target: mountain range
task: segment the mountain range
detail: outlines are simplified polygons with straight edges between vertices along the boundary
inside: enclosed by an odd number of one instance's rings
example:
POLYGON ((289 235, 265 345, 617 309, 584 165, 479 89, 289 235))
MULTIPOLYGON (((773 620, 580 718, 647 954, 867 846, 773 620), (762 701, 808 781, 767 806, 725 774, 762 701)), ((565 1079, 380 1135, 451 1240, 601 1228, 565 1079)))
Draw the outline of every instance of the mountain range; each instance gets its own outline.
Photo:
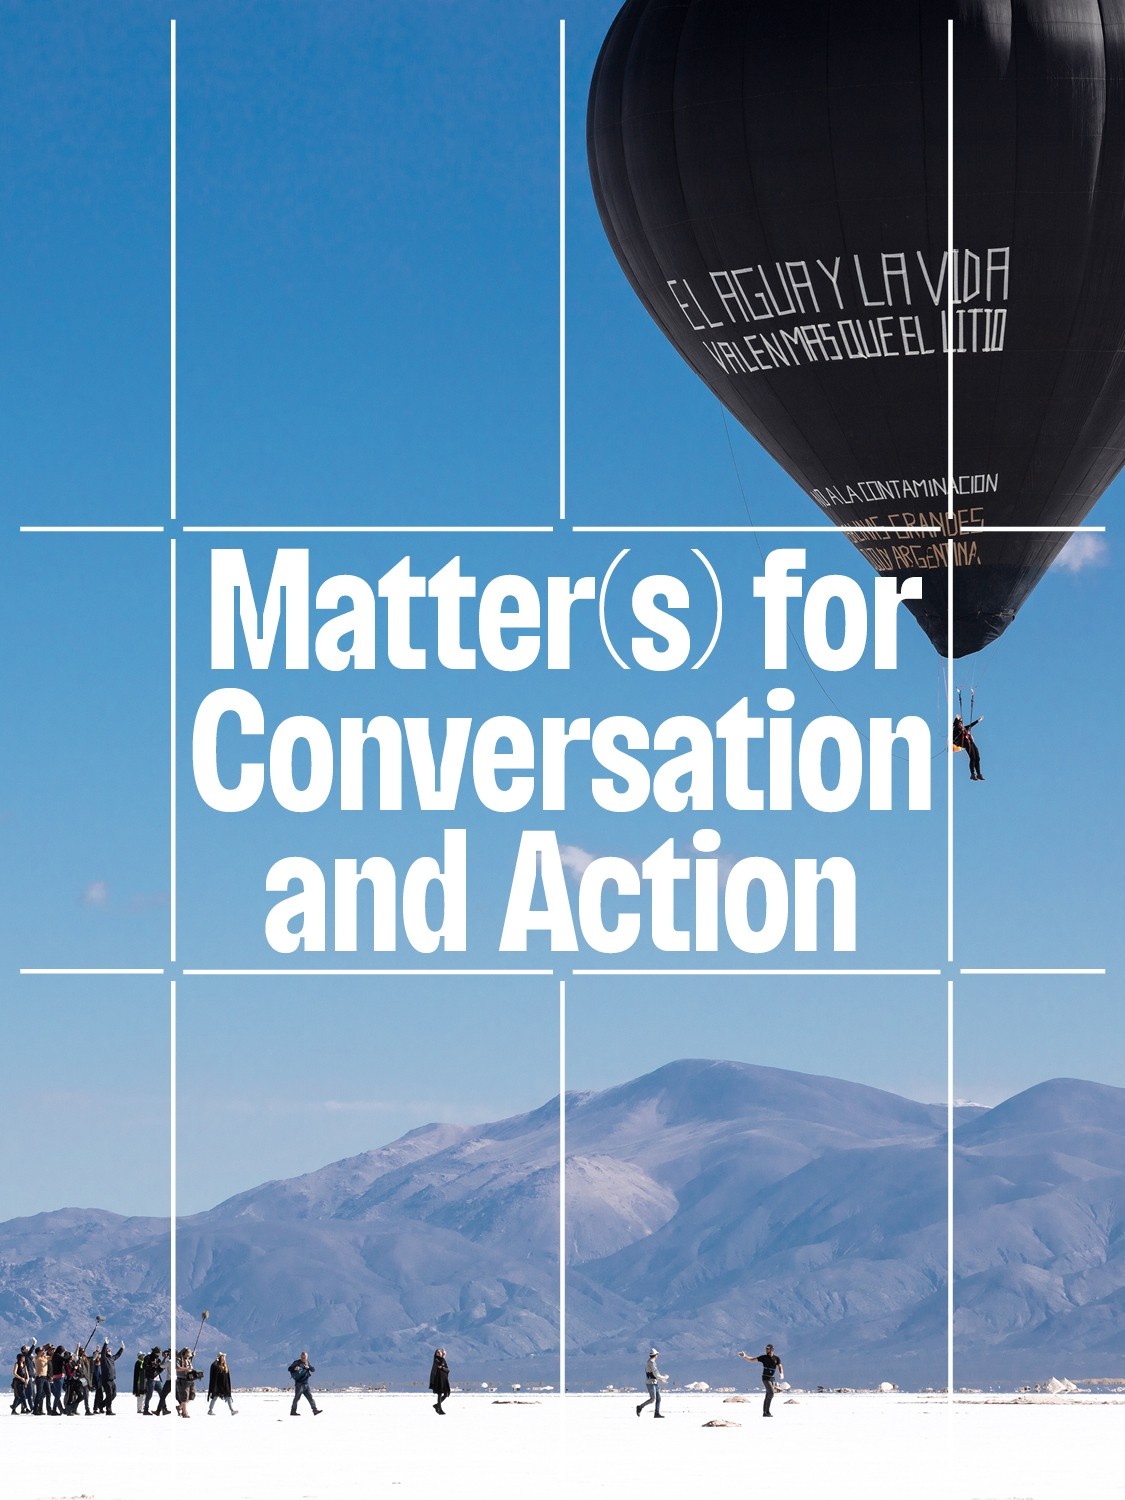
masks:
MULTIPOLYGON (((736 1351, 776 1343, 795 1384, 943 1386, 946 1354, 946 1110, 855 1083, 732 1062, 683 1060, 615 1088, 566 1097, 567 1378, 573 1388, 638 1382, 652 1343, 675 1380, 746 1384, 736 1351)), ((281 1383, 293 1355, 307 1347, 324 1382, 424 1383, 433 1346, 448 1348, 454 1380, 558 1384, 559 1112, 557 1099, 528 1114, 481 1126, 427 1125, 390 1144, 292 1179, 266 1183, 179 1222, 177 1237, 178 1340, 192 1342, 204 1307, 210 1313, 199 1356, 224 1348, 240 1383, 281 1383)), ((1125 1375, 1125 1090, 1058 1078, 991 1108, 963 1107, 955 1112, 955 1332, 958 1385, 1125 1375)), ((10 1348, 29 1338, 84 1337, 100 1312, 113 1341, 167 1344, 169 1264, 168 1221, 66 1209, 0 1224, 0 1340, 10 1348)))

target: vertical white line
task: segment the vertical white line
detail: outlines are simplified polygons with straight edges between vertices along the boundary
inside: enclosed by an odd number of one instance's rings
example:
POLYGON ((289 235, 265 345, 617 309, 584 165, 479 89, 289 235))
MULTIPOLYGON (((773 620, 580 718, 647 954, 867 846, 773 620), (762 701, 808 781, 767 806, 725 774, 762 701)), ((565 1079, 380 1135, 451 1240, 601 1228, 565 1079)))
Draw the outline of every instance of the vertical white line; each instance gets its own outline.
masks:
POLYGON ((170 22, 170 280, 169 288, 170 308, 170 369, 169 388, 170 418, 169 485, 170 519, 175 521, 177 517, 177 154, 177 47, 176 22, 173 18, 170 22))
POLYGON ((170 964, 177 962, 177 902, 178 894, 177 871, 178 858, 177 853, 177 563, 176 540, 173 536, 170 540, 170 566, 169 589, 170 600, 169 713, 170 753, 169 762, 169 932, 170 964))
MULTIPOLYGON (((946 309, 947 330, 946 369, 946 440, 947 514, 951 519, 954 514, 954 348, 953 325, 955 264, 954 235, 954 141, 953 120, 954 98, 953 51, 954 44, 953 23, 951 18, 947 23, 947 123, 946 138, 947 160, 946 309)), ((954 962, 954 756, 951 739, 947 738, 947 850, 947 962, 954 962)), ((954 540, 951 534, 947 540, 947 594, 946 713, 945 733, 949 736, 953 716, 954 636, 953 622, 954 600, 954 540)))
POLYGON ((947 542, 950 552, 947 568, 947 615, 949 623, 949 640, 947 644, 946 673, 947 684, 944 732, 947 739, 947 762, 946 769, 947 791, 947 962, 954 963, 954 895, 955 887, 954 876, 955 856, 954 833, 954 771, 955 753, 952 747, 951 728, 953 716, 953 684, 954 662, 952 651, 953 578, 952 549, 952 537, 947 542))
POLYGON ((176 1050, 177 1028, 177 981, 171 980, 170 985, 170 1165, 169 1173, 170 1251, 170 1330, 169 1347, 174 1358, 176 1347, 176 1311, 178 1303, 177 1282, 177 1125, 177 1065, 176 1050))
MULTIPOLYGON (((175 19, 170 19, 169 208, 169 511, 172 522, 177 518, 177 30, 175 19)), ((177 946, 177 871, 176 772, 177 727, 176 708, 177 685, 176 670, 177 656, 176 539, 170 538, 170 612, 169 697, 170 732, 169 789, 170 847, 169 858, 170 962, 175 963, 177 946)), ((177 1273, 177 1005, 176 980, 170 982, 170 1041, 169 1045, 170 1133, 169 1191, 170 1195, 170 1271, 169 1348, 173 1359, 176 1345, 177 1273)))
POLYGON ((559 26, 559 519, 564 522, 566 518, 566 177, 566 116, 565 19, 560 19, 559 26))
MULTIPOLYGON (((954 43, 953 20, 947 20, 947 125, 946 134, 947 168, 946 196, 947 200, 947 265, 946 288, 947 310, 947 347, 946 370, 947 396, 947 459, 948 479, 952 480, 954 459, 953 448, 954 332, 953 321, 956 268, 954 238, 954 43)), ((952 520, 955 513, 953 489, 951 483, 947 493, 947 517, 952 520)))
POLYGON ((953 1396, 954 1356, 953 1322, 954 1310, 954 1057, 954 982, 950 979, 947 983, 947 1382, 948 1402, 951 1407, 953 1396))
POLYGON ((566 980, 559 980, 559 1129, 560 1175, 559 1198, 559 1317, 560 1339, 559 1385, 561 1398, 565 1398, 566 1390, 566 1258, 567 1238, 566 1215, 566 1115, 565 1111, 566 1089, 566 980))
MULTIPOLYGON (((954 516, 954 330, 953 326, 955 263, 954 226, 954 34, 952 17, 947 22, 947 114, 946 137, 947 165, 946 200, 946 318, 947 322, 946 377, 947 516, 954 516)), ((952 980, 947 982, 947 1372, 947 1461, 952 1464, 953 1334, 954 1219, 953 1215, 954 985, 952 980)), ((954 755, 949 737, 947 755, 947 960, 954 962, 954 755)), ((952 721, 954 657, 954 540, 951 526, 947 549, 947 665, 945 734, 949 736, 952 721)))

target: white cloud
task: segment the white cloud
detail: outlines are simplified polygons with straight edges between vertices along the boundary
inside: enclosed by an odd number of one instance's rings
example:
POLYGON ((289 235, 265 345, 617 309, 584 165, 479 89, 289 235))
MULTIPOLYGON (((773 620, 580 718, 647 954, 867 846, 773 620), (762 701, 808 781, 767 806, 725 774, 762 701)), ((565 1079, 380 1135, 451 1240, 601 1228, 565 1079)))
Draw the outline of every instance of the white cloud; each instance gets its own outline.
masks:
MULTIPOLYGON (((586 869, 597 856, 577 846, 560 845, 559 852, 564 869, 576 880, 580 880, 586 869)), ((735 853, 724 852, 717 855, 720 876, 725 881, 734 865, 741 856, 735 853)), ((693 858, 696 852, 690 843, 683 843, 676 851, 684 857, 693 858)), ((638 856, 624 855, 622 857, 639 870, 643 863, 643 858, 638 856)))
POLYGON ((584 872, 594 859, 594 855, 577 846, 561 845, 559 850, 560 858, 564 868, 576 879, 580 879, 584 872))
POLYGON ((1087 568, 1104 566, 1108 560, 1108 544, 1101 533, 1075 532, 1071 536, 1052 566, 1073 573, 1077 573, 1087 568))
POLYGON ((110 894, 108 884, 103 880, 96 880, 87 884, 80 896, 80 903, 87 908, 104 909, 108 907, 110 902, 110 894))

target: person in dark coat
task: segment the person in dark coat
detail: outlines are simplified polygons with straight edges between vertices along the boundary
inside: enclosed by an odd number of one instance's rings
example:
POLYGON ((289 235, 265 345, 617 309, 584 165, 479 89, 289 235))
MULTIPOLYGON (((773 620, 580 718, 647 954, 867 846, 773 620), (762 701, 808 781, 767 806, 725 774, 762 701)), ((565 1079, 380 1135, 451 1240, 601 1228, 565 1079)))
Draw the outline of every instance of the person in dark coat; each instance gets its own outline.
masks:
POLYGON ((143 1364, 144 1386, 144 1396, 142 1414, 147 1415, 151 1414, 150 1407, 153 1394, 158 1392, 163 1374, 163 1362, 159 1346, 154 1346, 145 1358, 143 1364))
POLYGON ((429 1380, 429 1389, 437 1398, 434 1404, 434 1410, 440 1415, 444 1415, 443 1403, 450 1393, 449 1370, 445 1349, 437 1348, 434 1353, 429 1380))
POLYGON ((101 1390, 105 1415, 114 1415, 112 1407, 117 1394, 116 1375, 116 1361, 124 1352, 124 1344, 121 1344, 115 1354, 110 1352, 108 1337, 106 1337, 100 1352, 101 1390))
POLYGON ((26 1346, 22 1346, 14 1364, 11 1386, 13 1397, 11 1408, 12 1414, 17 1414, 17 1407, 20 1414, 27 1414, 31 1409, 28 1398, 29 1390, 33 1385, 33 1377, 30 1372, 29 1355, 26 1346))
POLYGON ((95 1395, 93 1409, 94 1414, 100 1414, 104 1411, 105 1399, 104 1390, 102 1382, 101 1361, 101 1350, 96 1347, 91 1357, 91 1378, 93 1383, 95 1395))
POLYGON ((751 1362, 759 1362, 762 1366, 762 1381, 765 1389, 763 1413, 763 1417, 771 1417, 770 1405, 777 1390, 777 1383, 785 1377, 780 1358, 776 1355, 773 1344, 767 1344, 763 1356, 750 1356, 739 1350, 739 1357, 751 1362))
POLYGON ((169 1415, 168 1397, 172 1389, 172 1377, 173 1367, 172 1353, 170 1349, 163 1349, 162 1354, 162 1378, 159 1390, 159 1402, 156 1415, 169 1415))
POLYGON ((237 1411, 233 1406, 231 1377, 225 1353, 220 1351, 210 1367, 209 1374, 208 1397, 209 1401, 208 1415, 214 1414, 215 1401, 224 1401, 228 1405, 231 1415, 236 1415, 237 1411))
POLYGON ((312 1397, 310 1387, 311 1374, 316 1370, 310 1363, 307 1351, 302 1351, 298 1358, 289 1365, 288 1370, 295 1383, 295 1390, 290 1415, 299 1417, 300 1413, 297 1409, 299 1401, 303 1397, 309 1402, 315 1415, 321 1414, 321 1409, 317 1407, 312 1397))
POLYGON ((71 1360, 71 1371, 68 1381, 67 1411, 77 1415, 78 1406, 82 1405, 86 1415, 92 1414, 89 1402, 89 1395, 91 1380, 91 1365, 83 1347, 78 1345, 71 1360))
POLYGON ((48 1408, 49 1414, 55 1415, 64 1413, 63 1397, 68 1355, 66 1350, 61 1344, 53 1349, 51 1354, 50 1371, 51 1403, 48 1408))
POLYGON ((145 1355, 143 1351, 138 1351, 134 1365, 132 1390, 136 1401, 136 1407, 138 1414, 143 1414, 143 1409, 146 1383, 145 1376, 145 1355))

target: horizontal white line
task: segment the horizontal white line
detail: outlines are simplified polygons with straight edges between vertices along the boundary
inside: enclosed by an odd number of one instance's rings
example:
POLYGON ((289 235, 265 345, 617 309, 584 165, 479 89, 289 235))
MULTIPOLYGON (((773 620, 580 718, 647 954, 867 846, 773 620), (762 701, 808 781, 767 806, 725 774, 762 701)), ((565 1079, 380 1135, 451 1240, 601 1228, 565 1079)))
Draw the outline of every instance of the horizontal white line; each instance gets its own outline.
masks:
POLYGON ((1085 975, 1104 976, 1108 971, 1104 968, 962 968, 959 972, 963 975, 1011 975, 1015 976, 1028 975, 1085 975))
POLYGON ((783 977, 865 977, 882 976, 915 977, 920 976, 933 977, 940 976, 943 971, 939 969, 764 969, 753 968, 721 969, 712 968, 628 969, 619 968, 576 969, 571 970, 573 976, 651 977, 783 977))
POLYGON ((1108 529, 1102 525, 1088 526, 1082 525, 1072 526, 965 526, 961 528, 962 534, 1011 533, 1049 534, 1053 533, 1066 534, 1081 532, 1103 533, 1108 529))
POLYGON ((364 525, 346 526, 322 525, 186 525, 182 527, 184 533, 222 534, 235 533, 275 534, 279 533, 386 534, 507 534, 550 533, 554 530, 553 526, 454 525, 364 525))
POLYGON ((918 533, 933 534, 942 532, 941 526, 891 526, 874 522, 861 525, 837 525, 830 523, 822 525, 694 525, 673 526, 655 525, 651 526, 633 525, 612 526, 608 525, 574 525, 573 532, 620 534, 689 534, 822 533, 855 532, 866 533, 889 532, 905 534, 918 533))
POLYGON ((299 969, 274 968, 254 969, 198 969, 186 968, 181 971, 185 977, 297 977, 308 978, 331 977, 400 977, 481 976, 485 977, 528 976, 552 977, 555 971, 549 969, 463 969, 441 968, 373 969, 335 969, 310 967, 299 969))
MULTIPOLYGON (((787 525, 746 526, 742 525, 619 525, 574 525, 573 532, 613 534, 676 534, 835 533, 872 535, 879 533, 906 535, 915 534, 942 534, 944 529, 935 525, 903 526, 884 524, 875 520, 863 524, 787 525)), ((1013 533, 1047 533, 1106 532, 1106 526, 963 526, 958 534, 1013 533)))
POLYGON ((906 535, 943 533, 943 528, 936 525, 895 525, 872 522, 865 523, 834 525, 828 529, 848 533, 871 534, 882 533, 901 534, 906 535))
POLYGON ((166 971, 162 968, 20 968, 19 973, 23 975, 76 975, 80 976, 109 975, 163 975, 166 971))
POLYGON ((37 525, 20 525, 20 533, 162 533, 165 528, 160 525, 37 525))

